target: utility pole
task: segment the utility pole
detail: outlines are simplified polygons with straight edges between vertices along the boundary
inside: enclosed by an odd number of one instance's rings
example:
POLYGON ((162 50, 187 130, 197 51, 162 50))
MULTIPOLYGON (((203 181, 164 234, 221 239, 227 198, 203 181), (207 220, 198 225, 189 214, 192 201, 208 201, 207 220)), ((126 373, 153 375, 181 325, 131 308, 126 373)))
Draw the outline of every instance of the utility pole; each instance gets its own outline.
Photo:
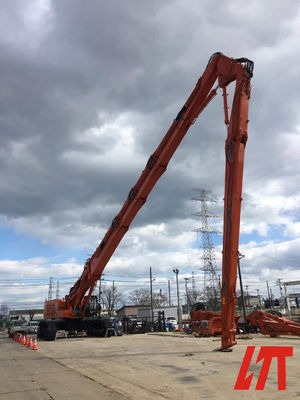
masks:
POLYGON ((188 297, 190 297, 188 292, 188 288, 187 284, 190 278, 185 277, 184 279, 185 281, 186 298, 187 306, 187 312, 189 315, 189 309, 190 307, 189 308, 190 302, 190 298, 188 297))
POLYGON ((270 289, 271 301, 272 309, 276 308, 275 307, 274 300, 274 298, 271 287, 270 289))
POLYGON ((250 307, 249 306, 249 292, 248 291, 249 285, 246 285, 246 306, 250 307))
POLYGON ((101 287, 101 283, 102 279, 100 277, 99 284, 99 290, 98 295, 99 303, 101 306, 101 293, 102 295, 101 287))
POLYGON ((272 306, 270 297, 270 293, 268 281, 266 281, 267 287, 268 296, 270 309, 272 309, 272 306))
MULTIPOLYGON (((102 308, 101 303, 102 287, 102 280, 104 280, 104 278, 100 277, 99 282, 99 286, 98 299, 100 307, 99 314, 99 318, 101 315, 101 306, 102 308)), ((103 273, 102 275, 104 275, 103 273)))
POLYGON ((282 285, 281 281, 283 280, 280 278, 278 279, 277 280, 277 285, 279 286, 280 292, 280 306, 282 307, 284 306, 283 301, 283 296, 282 285))
POLYGON ((169 307, 171 307, 171 295, 170 284, 170 280, 168 280, 168 293, 169 303, 169 307))
POLYGON ((197 300, 197 297, 196 286, 194 272, 192 272, 192 304, 195 304, 197 300))
POLYGON ((282 284, 281 283, 282 279, 280 278, 278 280, 277 278, 277 283, 279 286, 281 298, 283 295, 282 288, 282 284))
POLYGON ((259 303, 260 309, 261 307, 261 300, 260 296, 259 289, 256 289, 257 293, 257 295, 259 303))
POLYGON ((112 295, 112 313, 114 317, 114 309, 115 293, 115 281, 113 280, 112 295))
POLYGON ((246 314, 245 305, 243 289, 242 279, 240 265, 240 260, 246 256, 242 255, 239 251, 238 256, 238 270, 240 285, 241 294, 242 306, 243 311, 244 323, 246 324, 247 319, 246 318, 246 314))
POLYGON ((151 318, 152 328, 154 324, 154 320, 153 305, 153 299, 152 282, 153 282, 152 277, 152 269, 150 266, 150 293, 151 301, 150 299, 151 303, 151 318))
POLYGON ((179 288, 178 277, 179 271, 178 269, 174 269, 173 271, 176 275, 177 294, 177 298, 178 316, 178 324, 180 330, 182 327, 182 323, 181 310, 180 305, 179 288))

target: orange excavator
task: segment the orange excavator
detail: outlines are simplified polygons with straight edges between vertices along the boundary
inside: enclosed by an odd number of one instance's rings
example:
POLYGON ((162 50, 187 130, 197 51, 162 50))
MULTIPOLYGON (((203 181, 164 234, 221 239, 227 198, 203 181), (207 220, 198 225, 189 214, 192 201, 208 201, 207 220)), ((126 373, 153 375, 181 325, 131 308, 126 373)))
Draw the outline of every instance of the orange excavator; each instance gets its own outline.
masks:
POLYGON ((40 323, 39 336, 49 340, 54 340, 57 329, 76 330, 103 333, 105 328, 102 318, 92 318, 90 303, 92 294, 97 281, 101 278, 104 269, 140 209, 146 201, 149 194, 160 177, 166 170, 169 162, 190 127, 209 103, 217 94, 218 89, 222 89, 227 136, 225 146, 226 167, 225 176, 223 246, 222 277, 222 319, 221 323, 222 337, 222 349, 226 350, 236 344, 235 337, 236 330, 235 321, 236 285, 242 186, 244 158, 244 153, 247 140, 248 108, 251 87, 250 83, 253 72, 253 62, 246 58, 233 59, 218 52, 212 55, 203 74, 198 81, 194 89, 174 120, 158 147, 150 157, 136 184, 131 189, 120 211, 113 220, 107 232, 92 256, 86 261, 82 274, 68 294, 64 299, 49 300, 45 302, 44 315, 45 319, 40 323), (230 117, 228 111, 227 86, 234 81, 235 85, 230 117))

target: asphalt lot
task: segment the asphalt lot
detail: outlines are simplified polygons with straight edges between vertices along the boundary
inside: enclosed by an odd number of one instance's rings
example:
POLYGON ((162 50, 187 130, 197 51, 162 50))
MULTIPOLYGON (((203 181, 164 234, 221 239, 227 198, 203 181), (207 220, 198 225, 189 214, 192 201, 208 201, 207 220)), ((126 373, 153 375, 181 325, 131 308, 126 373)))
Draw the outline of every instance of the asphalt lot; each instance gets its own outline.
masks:
POLYGON ((300 398, 300 338, 294 337, 271 338, 254 334, 253 339, 239 340, 232 353, 224 353, 213 351, 221 345, 218 338, 195 338, 184 335, 158 335, 150 334, 148 335, 131 335, 120 337, 59 339, 54 342, 38 341, 38 351, 30 350, 8 338, 4 335, 0 335, 0 399, 68 399, 72 398, 105 400, 110 399, 171 399, 175 400, 190 399, 281 399, 300 398), (255 364, 259 348, 263 346, 293 346, 293 356, 286 359, 286 373, 287 391, 277 391, 277 361, 273 359, 264 391, 256 391, 255 387, 261 364, 255 364), (248 345, 257 346, 248 373, 254 372, 253 383, 248 391, 235 391, 234 386, 246 349, 248 345))
POLYGON ((126 398, 113 391, 71 369, 44 355, 40 352, 31 350, 15 342, 4 333, 0 333, 0 400, 47 400, 51 399, 60 400, 79 399, 96 400, 122 400, 126 398))

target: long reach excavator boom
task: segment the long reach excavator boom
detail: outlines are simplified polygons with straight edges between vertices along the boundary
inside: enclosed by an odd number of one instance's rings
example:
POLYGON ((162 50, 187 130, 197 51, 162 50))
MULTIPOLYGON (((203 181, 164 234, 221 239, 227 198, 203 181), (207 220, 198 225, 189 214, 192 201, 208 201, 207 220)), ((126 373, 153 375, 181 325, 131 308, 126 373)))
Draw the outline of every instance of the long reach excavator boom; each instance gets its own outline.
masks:
MULTIPOLYGON (((217 93, 218 87, 223 90, 225 121, 228 131, 225 145, 226 165, 225 179, 223 249, 222 296, 222 349, 226 349, 236 344, 235 337, 235 325, 234 321, 236 296, 235 292, 236 284, 239 235, 244 152, 247 140, 248 106, 250 95, 250 81, 253 74, 253 62, 245 58, 234 59, 225 56, 221 53, 214 53, 210 59, 206 68, 189 97, 171 125, 158 147, 150 157, 136 184, 132 187, 122 208, 113 220, 111 225, 93 255, 86 261, 83 272, 64 300, 49 300, 45 302, 45 310, 44 315, 46 319, 64 319, 65 323, 71 324, 69 319, 84 319, 87 315, 87 310, 95 284, 99 280, 104 269, 140 209, 146 201, 149 194, 160 177, 166 170, 169 162, 190 127, 195 121, 203 110, 217 93), (227 94, 227 86, 235 80, 235 87, 230 118, 228 113, 227 94)), ((44 322, 43 331, 45 337, 50 325, 52 331, 56 329, 53 322, 44 322)))

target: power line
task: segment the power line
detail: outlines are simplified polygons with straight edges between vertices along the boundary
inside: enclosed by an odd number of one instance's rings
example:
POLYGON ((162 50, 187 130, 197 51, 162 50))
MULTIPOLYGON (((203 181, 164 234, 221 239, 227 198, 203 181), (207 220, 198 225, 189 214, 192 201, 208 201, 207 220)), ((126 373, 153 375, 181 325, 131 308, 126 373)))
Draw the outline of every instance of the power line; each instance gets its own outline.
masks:
POLYGON ((277 258, 264 254, 261 255, 267 258, 271 259, 283 265, 290 266, 288 267, 297 268, 295 269, 299 268, 299 266, 295 266, 288 263, 284 262, 281 260, 277 258))
POLYGON ((300 161, 300 158, 299 158, 295 160, 289 163, 288 163, 281 167, 274 168, 274 169, 267 172, 263 174, 261 174, 255 178, 247 182, 247 184, 250 184, 257 181, 258 180, 262 180, 260 179, 266 176, 274 174, 273 173, 286 168, 300 161))

